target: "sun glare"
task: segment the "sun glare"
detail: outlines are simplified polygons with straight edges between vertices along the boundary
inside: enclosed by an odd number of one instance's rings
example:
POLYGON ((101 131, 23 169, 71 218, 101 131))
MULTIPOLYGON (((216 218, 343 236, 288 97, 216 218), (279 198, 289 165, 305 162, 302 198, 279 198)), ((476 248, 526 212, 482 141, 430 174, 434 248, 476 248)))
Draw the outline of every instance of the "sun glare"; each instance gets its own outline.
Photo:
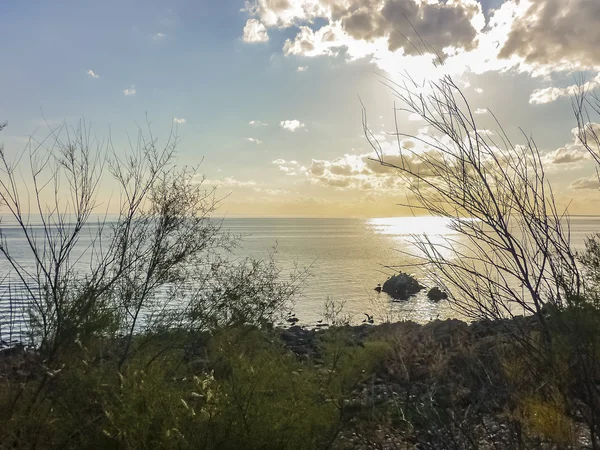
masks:
POLYGON ((367 220, 367 226, 377 234, 406 236, 415 235, 442 236, 447 236, 456 232, 449 228, 452 219, 441 217, 434 217, 428 216, 426 217, 403 217, 373 218, 367 220))

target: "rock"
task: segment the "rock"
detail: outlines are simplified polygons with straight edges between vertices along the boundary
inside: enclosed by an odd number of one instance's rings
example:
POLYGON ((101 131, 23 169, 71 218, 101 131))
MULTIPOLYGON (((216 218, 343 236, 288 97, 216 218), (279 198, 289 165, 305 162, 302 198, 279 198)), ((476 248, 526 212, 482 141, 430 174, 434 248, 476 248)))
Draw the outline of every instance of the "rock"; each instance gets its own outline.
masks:
POLYGON ((412 276, 402 272, 391 277, 383 284, 382 291, 386 293, 395 299, 405 300, 421 291, 424 287, 412 276))
POLYGON ((437 301, 444 300, 448 298, 447 292, 441 291, 438 287, 434 287, 429 290, 429 291, 427 295, 429 299, 433 301, 437 301))
POLYGON ((0 356, 3 357, 9 357, 26 354, 25 353, 25 347, 22 343, 17 344, 17 345, 0 349, 0 356))

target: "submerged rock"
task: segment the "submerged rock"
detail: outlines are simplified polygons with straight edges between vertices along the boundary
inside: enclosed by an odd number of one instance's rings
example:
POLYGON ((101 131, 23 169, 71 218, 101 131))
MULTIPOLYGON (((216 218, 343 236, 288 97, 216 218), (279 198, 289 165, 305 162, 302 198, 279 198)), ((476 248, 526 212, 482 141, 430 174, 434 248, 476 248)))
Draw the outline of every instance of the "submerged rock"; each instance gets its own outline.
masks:
POLYGON ((395 299, 401 300, 405 300, 421 291, 424 288, 415 278, 408 274, 402 272, 391 277, 383 284, 382 291, 386 293, 395 299))
POLYGON ((446 292, 442 291, 437 287, 432 287, 429 291, 427 295, 428 298, 433 301, 437 301, 444 300, 448 298, 448 294, 446 292))

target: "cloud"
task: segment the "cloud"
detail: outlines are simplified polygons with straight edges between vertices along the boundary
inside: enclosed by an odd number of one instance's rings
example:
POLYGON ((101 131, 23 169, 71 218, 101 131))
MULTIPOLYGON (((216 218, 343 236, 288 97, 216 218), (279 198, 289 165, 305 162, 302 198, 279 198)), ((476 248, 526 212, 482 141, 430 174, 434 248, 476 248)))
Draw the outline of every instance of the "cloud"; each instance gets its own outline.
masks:
POLYGON ((256 127, 263 127, 269 125, 266 123, 261 121, 257 121, 253 120, 249 122, 249 125, 256 127))
POLYGON ((258 43, 267 42, 269 38, 266 27, 257 19, 248 19, 244 28, 243 33, 243 41, 249 43, 258 43))
MULTIPOLYGON (((317 18, 324 18, 353 40, 360 41, 372 41, 379 38, 384 39, 390 52, 401 48, 405 54, 417 55, 420 51, 409 42, 420 42, 410 23, 414 25, 423 39, 435 48, 455 47, 469 49, 476 45, 477 30, 475 26, 484 26, 475 20, 476 16, 481 16, 479 22, 484 18, 479 3, 473 0, 455 0, 451 2, 416 2, 412 0, 389 0, 385 1, 363 0, 344 1, 336 0, 259 0, 253 5, 248 2, 246 10, 252 15, 257 16, 269 27, 277 26, 281 28, 302 25, 317 18), (402 28, 402 33, 397 32, 398 28, 402 28)), ((294 40, 289 40, 288 49, 294 53, 311 51, 311 36, 315 36, 308 27, 300 26, 300 31, 294 40)), ((336 37, 327 26, 324 33, 317 34, 320 41, 334 41, 336 37)))
POLYGON ((276 196, 274 197, 280 196, 287 195, 291 193, 289 190, 281 189, 263 188, 259 187, 255 187, 252 189, 256 192, 264 194, 268 196, 276 196))
POLYGON ((487 24, 480 2, 476 0, 327 0, 256 0, 246 2, 246 10, 250 16, 259 18, 267 28, 288 28, 287 34, 293 35, 284 42, 283 53, 288 56, 295 55, 310 57, 322 55, 335 56, 342 54, 347 61, 366 58, 388 73, 397 73, 399 67, 411 67, 411 75, 433 79, 442 73, 463 74, 467 69, 479 74, 489 70, 505 70, 519 64, 519 57, 499 60, 496 56, 505 40, 514 16, 522 7, 517 4, 518 0, 506 0, 503 5, 493 11, 487 24), (445 59, 446 64, 432 71, 435 52, 445 59), (306 25, 318 19, 325 24, 316 29, 306 25), (428 45, 422 43, 415 29, 428 45))
POLYGON ((546 155, 545 162, 552 164, 572 164, 588 158, 588 152, 584 149, 570 148, 562 147, 546 155))
POLYGON ((472 20, 476 15, 481 14, 481 8, 477 2, 459 1, 439 3, 435 2, 426 2, 418 3, 411 0, 389 0, 380 7, 374 2, 363 2, 364 5, 370 3, 378 6, 355 9, 351 7, 347 9, 341 21, 346 32, 355 39, 369 40, 374 38, 383 37, 387 38, 389 51, 403 49, 405 54, 416 55, 421 53, 407 41, 418 42, 421 38, 435 49, 442 49, 448 47, 462 48, 468 50, 473 48, 476 44, 477 31, 473 25, 472 20), (403 33, 396 32, 399 24, 407 25, 409 21, 419 31, 420 39, 411 27, 405 29, 403 33))
POLYGON ((179 124, 184 124, 186 123, 186 119, 182 118, 178 118, 176 116, 173 120, 174 123, 179 124))
MULTIPOLYGON (((477 74, 493 71, 503 72, 511 69, 535 75, 547 75, 553 72, 594 66, 600 69, 600 53, 597 49, 600 35, 597 19, 600 15, 600 1, 589 0, 504 0, 485 13, 480 0, 248 0, 244 10, 267 29, 286 29, 286 35, 292 35, 285 41, 282 51, 287 56, 297 55, 305 57, 342 55, 348 61, 367 58, 381 69, 391 74, 397 73, 399 67, 410 67, 412 77, 432 79, 444 74, 461 75, 468 71, 477 74), (444 60, 444 65, 431 69, 436 54, 444 60), (318 20, 324 24, 318 27, 308 26, 318 20)), ((474 91, 482 94, 481 88, 474 91)))
POLYGON ((94 72, 93 70, 89 69, 86 73, 91 77, 97 79, 99 78, 99 75, 94 72))
POLYGON ((339 28, 334 25, 329 25, 321 28, 315 32, 309 26, 300 26, 299 31, 294 39, 287 39, 284 44, 283 51, 286 56, 295 55, 310 57, 325 55, 334 56, 339 53, 340 48, 344 46, 340 39, 343 37, 343 33, 339 31, 339 28))
POLYGON ((473 112, 477 115, 483 115, 488 113, 488 109, 484 108, 478 108, 473 112))
POLYGON ((569 96, 575 93, 575 91, 570 89, 576 86, 571 86, 567 88, 562 88, 550 87, 541 89, 537 89, 532 92, 529 99, 529 104, 545 104, 550 103, 555 101, 561 97, 565 96, 569 96))
POLYGON ((600 183, 598 177, 594 175, 589 177, 580 178, 574 181, 570 186, 573 189, 579 190, 584 189, 600 189, 600 183))
POLYGON ((294 132, 299 129, 305 128, 305 124, 299 121, 294 119, 295 120, 285 120, 280 122, 280 126, 284 129, 288 131, 294 132))
POLYGON ((481 94, 485 91, 481 88, 476 88, 474 89, 476 93, 481 94))
POLYGON ((253 187, 257 185, 256 181, 253 180, 243 181, 238 180, 230 176, 231 177, 226 177, 221 180, 216 180, 206 179, 202 182, 208 184, 215 186, 216 185, 224 187, 243 187, 241 188, 249 187, 253 187))
POLYGON ((280 171, 285 173, 287 175, 294 176, 306 172, 306 167, 300 165, 297 161, 293 160, 289 161, 282 159, 277 159, 271 162, 278 167, 280 171))
MULTIPOLYGON (((579 137, 579 128, 574 128, 570 131, 573 138, 572 143, 568 143, 554 151, 548 153, 544 155, 543 160, 544 164, 567 165, 571 165, 582 161, 591 159, 589 152, 581 143, 579 137)), ((591 135, 592 140, 594 139, 593 134, 600 136, 600 124, 594 123, 589 123, 586 128, 591 135)))
MULTIPOLYGON (((365 153, 361 154, 347 154, 331 160, 312 159, 310 164, 304 166, 296 161, 290 161, 279 159, 272 161, 280 170, 288 175, 300 177, 311 184, 335 188, 339 190, 354 189, 377 192, 383 194, 403 187, 403 179, 399 177, 398 169, 380 164, 375 153, 365 153)), ((395 145, 390 144, 389 148, 385 150, 384 159, 386 163, 398 166, 408 166, 417 173, 423 176, 430 176, 434 174, 425 165, 415 153, 408 152, 403 155, 399 155, 395 145)), ((406 139, 400 143, 405 148, 415 148, 417 144, 413 140, 406 139)), ((432 151, 423 146, 421 151, 432 151)))
POLYGON ((136 94, 136 90, 134 85, 133 84, 130 88, 126 89, 123 90, 124 95, 127 96, 132 96, 136 94))
POLYGON ((530 104, 545 104, 553 102, 562 97, 567 97, 575 95, 581 89, 587 92, 597 89, 600 85, 600 72, 594 79, 581 85, 573 85, 563 88, 551 87, 540 89, 536 89, 531 95, 529 101, 530 104))
POLYGON ((245 138, 247 141, 258 145, 258 144, 262 144, 263 141, 250 137, 245 138))
POLYGON ((308 70, 308 66, 300 66, 296 68, 297 72, 304 72, 308 70))
POLYGON ((241 181, 237 180, 232 177, 226 177, 222 182, 222 184, 226 186, 243 187, 251 187, 256 186, 256 182, 252 180, 246 181, 241 181))
POLYGON ((580 67, 600 66, 600 53, 597 46, 600 41, 600 28, 597 21, 600 16, 600 2, 593 0, 529 0, 523 4, 527 7, 512 23, 508 38, 499 55, 502 59, 515 55, 524 58, 525 62, 534 65, 548 65, 571 66, 576 65, 580 67))
MULTIPOLYGON (((298 181, 305 181, 311 185, 328 186, 340 190, 353 190, 373 192, 377 195, 388 195, 392 192, 406 192, 406 176, 429 178, 436 178, 459 162, 451 156, 457 146, 450 137, 421 133, 413 138, 402 139, 399 143, 395 142, 383 143, 380 151, 386 164, 382 165, 376 152, 348 154, 332 159, 312 159, 310 163, 304 166, 297 162, 278 159, 273 162, 281 171, 297 177, 298 181), (406 169, 405 176, 401 175, 400 167, 406 169), (398 151, 398 143, 402 150, 398 151)), ((501 159, 510 157, 493 145, 493 141, 489 140, 485 160, 491 161, 493 157, 501 159)), ((478 128, 478 135, 485 140, 495 132, 478 128)), ((464 137, 465 145, 469 146, 468 137, 464 137)), ((565 164, 566 160, 561 161, 557 156, 557 163, 565 164)))
POLYGON ((158 32, 154 34, 152 39, 155 40, 161 40, 165 38, 166 36, 165 34, 161 32, 158 32))

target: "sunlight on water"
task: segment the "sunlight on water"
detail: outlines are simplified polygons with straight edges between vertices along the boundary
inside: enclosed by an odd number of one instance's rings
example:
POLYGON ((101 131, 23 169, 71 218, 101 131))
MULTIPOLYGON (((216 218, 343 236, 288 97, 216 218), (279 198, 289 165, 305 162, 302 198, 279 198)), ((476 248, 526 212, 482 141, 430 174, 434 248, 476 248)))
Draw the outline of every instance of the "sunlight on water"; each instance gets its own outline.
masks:
POLYGON ((424 217, 403 217, 381 218, 368 219, 367 224, 374 233, 388 236, 395 239, 398 245, 404 249, 398 251, 409 256, 419 257, 421 253, 415 244, 416 241, 421 241, 425 240, 436 247, 442 256, 450 259, 453 255, 449 247, 448 239, 452 236, 456 236, 458 233, 449 227, 452 223, 452 219, 441 217, 435 217, 428 216, 424 217))
POLYGON ((451 219, 440 217, 392 217, 390 218, 379 218, 367 219, 367 224, 375 233, 387 235, 399 235, 401 236, 425 234, 431 236, 445 236, 456 233, 448 227, 451 223, 451 219))
MULTIPOLYGON (((295 267, 309 268, 310 276, 296 305, 296 314, 303 324, 310 325, 323 318, 324 303, 328 299, 344 303, 344 313, 350 316, 353 322, 360 323, 367 313, 375 316, 376 320, 411 320, 422 322, 437 318, 461 317, 447 302, 434 303, 428 300, 425 289, 407 301, 393 301, 385 294, 379 294, 373 289, 398 270, 414 274, 424 286, 432 286, 413 254, 417 251, 412 241, 415 236, 425 236, 434 244, 442 244, 448 239, 459 240, 457 233, 449 228, 450 219, 435 217, 395 217, 370 219, 230 218, 224 220, 223 228, 244 237, 232 257, 241 259, 249 256, 260 259, 266 258, 273 248, 277 248, 276 261, 286 274, 295 267)), ((8 290, 9 284, 1 281, 11 276, 7 261, 0 257, 0 333, 11 318, 20 317, 18 325, 25 324, 24 306, 21 310, 10 310, 6 308, 8 298, 16 295, 8 290)), ((580 217, 571 219, 571 243, 577 250, 583 247, 586 236, 600 229, 600 219, 580 217)), ((3 222, 3 235, 7 243, 27 267, 32 265, 31 255, 18 229, 3 222)), ((93 233, 83 236, 75 253, 86 248, 93 233)))

